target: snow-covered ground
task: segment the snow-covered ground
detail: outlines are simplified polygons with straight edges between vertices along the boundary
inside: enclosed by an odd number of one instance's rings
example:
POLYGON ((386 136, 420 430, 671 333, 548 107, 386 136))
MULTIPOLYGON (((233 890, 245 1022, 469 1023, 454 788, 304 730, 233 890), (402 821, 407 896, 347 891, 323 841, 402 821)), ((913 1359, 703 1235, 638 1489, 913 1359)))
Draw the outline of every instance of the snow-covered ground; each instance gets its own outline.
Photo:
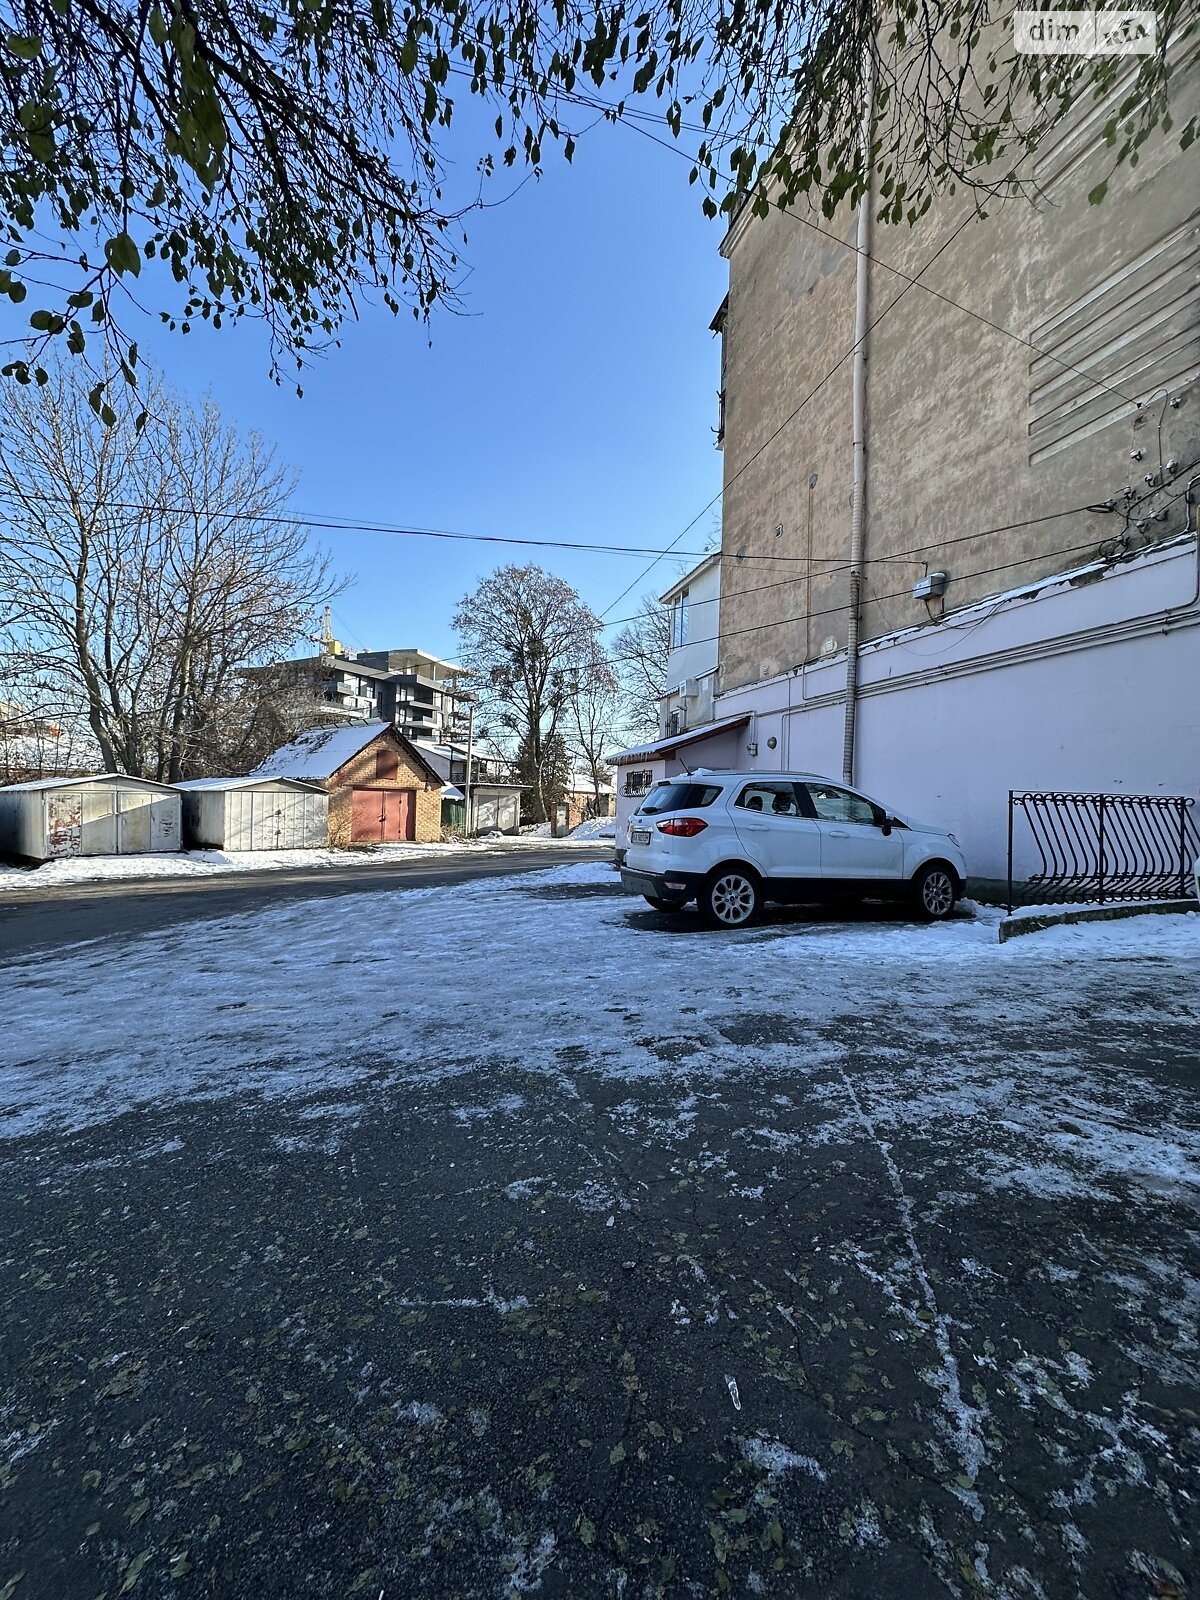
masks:
MULTIPOLYGON (((726 1593, 1046 1596, 1167 1593, 1195 1507, 1186 1407, 1195 1405, 1200 1134, 1193 1100, 1200 917, 1162 915, 1057 928, 999 945, 996 911, 928 927, 898 919, 781 913, 738 935, 702 931, 697 918, 660 919, 617 888, 610 865, 576 862, 515 878, 283 906, 43 952, 0 969, 0 1139, 24 1185, 10 1210, 32 1239, 9 1250, 44 1318, 87 1268, 96 1321, 28 1378, 15 1368, 9 1438, 32 1505, 74 1437, 118 1439, 128 1422, 89 1374, 137 1342, 153 1392, 143 1413, 196 1405, 137 1444, 149 1470, 105 1444, 96 1467, 145 1475, 164 1549, 216 1562, 249 1497, 229 1465, 172 1476, 157 1458, 205 1426, 256 1463, 255 1519, 278 1481, 316 1562, 332 1517, 329 1481, 289 1466, 290 1443, 333 1427, 327 1458, 347 1494, 358 1470, 395 1523, 348 1516, 371 1546, 339 1574, 388 1560, 369 1592, 532 1594, 553 1567, 556 1593, 653 1593, 622 1573, 652 1537, 679 1552, 680 1592, 710 1593, 715 1549, 726 1593), (218 1342, 233 1327, 236 1386, 174 1305, 206 1283, 218 1342), (271 1430, 239 1395, 283 1392, 271 1430), (116 1292, 113 1266, 131 1229, 142 1229, 116 1292), (84 1376, 64 1399, 51 1380, 72 1361, 84 1376), (446 1575, 452 1548, 476 1565, 446 1575)), ((87 1593, 121 1581, 115 1559, 149 1547, 114 1496, 110 1552, 87 1593)), ((239 1562, 267 1561, 271 1539, 239 1525, 239 1562)), ((332 1575, 292 1592, 334 1592, 332 1575)))
MULTIPOLYGON (((1110 962, 1138 958, 1200 964, 1200 917, 1158 916, 1059 927, 1001 946, 995 936, 1002 913, 990 907, 933 927, 893 919, 778 921, 735 936, 700 931, 672 937, 635 897, 613 894, 613 868, 588 862, 512 879, 375 896, 357 912, 346 899, 301 904, 165 929, 114 945, 100 941, 10 966, 4 974, 9 1024, 0 1040, 0 1136, 42 1126, 77 1127, 165 1097, 227 1093, 234 1059, 239 1089, 273 1097, 354 1085, 373 1072, 377 1044, 386 1037, 390 1060, 426 1081, 442 1072, 441 1045, 458 1037, 467 1016, 475 1054, 500 1053, 554 1073, 563 1046, 586 1048, 609 1074, 633 1079, 662 1065, 629 1035, 625 1014, 637 1012, 642 1035, 699 1037, 714 1044, 711 1072, 738 1054, 714 1041, 713 1025, 724 1006, 793 1016, 800 1007, 811 1026, 844 1010, 857 991, 886 997, 924 1038, 971 1014, 984 1035, 999 1015, 990 992, 1002 987, 1006 1024, 1024 1015, 1034 1037, 1054 989, 1066 996, 1110 962), (378 965, 404 950, 404 1001, 380 1008, 378 965), (257 1041, 252 1060, 237 1059, 248 1025, 257 1041), (171 1011, 169 1034, 158 1025, 164 1006, 171 1011)), ((930 1096, 948 1090, 945 1109, 982 1111, 981 1090, 956 1062, 951 1086, 936 1072, 921 1088, 919 1118, 928 1116, 930 1096)), ((1102 1003, 1104 1015, 1121 1015, 1125 996, 1118 987, 1102 1003)), ((896 1101, 892 1113, 904 1120, 915 1102, 896 1101)), ((1005 1104, 1011 1084, 991 1088, 1005 1104)))
POLYGON ((572 845, 591 843, 589 839, 497 835, 473 840, 442 843, 379 845, 362 848, 227 852, 208 850, 119 857, 82 857, 50 861, 29 869, 0 864, 0 894, 80 883, 105 881, 208 877, 221 874, 291 870, 396 866, 409 861, 444 856, 467 856, 484 851, 533 849, 551 845, 569 852, 572 845))

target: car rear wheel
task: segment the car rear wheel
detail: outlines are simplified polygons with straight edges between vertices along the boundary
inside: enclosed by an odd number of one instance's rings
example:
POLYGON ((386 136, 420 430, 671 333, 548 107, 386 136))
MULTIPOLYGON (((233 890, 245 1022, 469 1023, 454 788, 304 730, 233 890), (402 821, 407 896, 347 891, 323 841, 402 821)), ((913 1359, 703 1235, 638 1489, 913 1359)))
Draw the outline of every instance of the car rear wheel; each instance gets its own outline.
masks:
POLYGON ((762 902, 761 890, 755 877, 748 871, 739 867, 724 867, 716 870, 706 882, 698 898, 699 909, 707 922, 714 927, 733 928, 746 926, 753 922, 760 913, 762 902))
POLYGON ((943 920, 952 914, 958 895, 958 885, 954 874, 949 867, 941 863, 934 862, 927 865, 918 872, 913 881, 913 893, 915 906, 918 916, 927 921, 943 920))
POLYGON ((653 895, 643 895, 644 900, 654 909, 661 912, 669 912, 681 909, 684 902, 653 895))

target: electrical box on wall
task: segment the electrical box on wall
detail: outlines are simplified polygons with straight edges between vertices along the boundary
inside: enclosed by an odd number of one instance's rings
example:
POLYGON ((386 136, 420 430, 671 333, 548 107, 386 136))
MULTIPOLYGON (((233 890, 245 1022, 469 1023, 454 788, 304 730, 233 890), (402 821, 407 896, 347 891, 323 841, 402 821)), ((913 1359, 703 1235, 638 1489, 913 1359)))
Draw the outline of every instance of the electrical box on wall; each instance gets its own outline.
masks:
POLYGON ((947 574, 943 572, 936 572, 925 575, 914 584, 912 592, 914 599, 926 599, 942 597, 945 593, 947 582, 947 574))

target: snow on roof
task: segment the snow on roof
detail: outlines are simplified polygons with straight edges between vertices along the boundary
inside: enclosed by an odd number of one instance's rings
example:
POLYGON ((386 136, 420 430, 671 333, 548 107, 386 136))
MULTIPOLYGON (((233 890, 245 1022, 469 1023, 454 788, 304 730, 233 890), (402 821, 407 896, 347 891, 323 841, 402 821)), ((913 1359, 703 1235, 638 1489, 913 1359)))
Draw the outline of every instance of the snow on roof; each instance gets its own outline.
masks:
POLYGON ((252 777, 285 777, 310 780, 326 780, 380 735, 390 729, 390 723, 375 722, 365 724, 322 726, 305 731, 290 743, 275 751, 253 770, 252 777))
POLYGON ((103 773, 99 774, 69 776, 35 779, 4 786, 0 793, 27 792, 60 788, 78 788, 85 785, 104 783, 121 783, 151 789, 165 793, 173 793, 171 785, 120 773, 103 773))
POLYGON ((623 766, 635 760, 664 756, 722 733, 745 727, 749 722, 751 714, 747 713, 739 716, 726 718, 683 732, 678 735, 615 752, 605 757, 606 762, 623 766))
POLYGON ((273 783, 286 784, 301 790, 316 790, 318 786, 312 783, 306 783, 288 776, 270 776, 252 774, 239 777, 214 777, 182 781, 173 786, 177 789, 187 791, 210 790, 229 790, 245 788, 255 788, 273 783))

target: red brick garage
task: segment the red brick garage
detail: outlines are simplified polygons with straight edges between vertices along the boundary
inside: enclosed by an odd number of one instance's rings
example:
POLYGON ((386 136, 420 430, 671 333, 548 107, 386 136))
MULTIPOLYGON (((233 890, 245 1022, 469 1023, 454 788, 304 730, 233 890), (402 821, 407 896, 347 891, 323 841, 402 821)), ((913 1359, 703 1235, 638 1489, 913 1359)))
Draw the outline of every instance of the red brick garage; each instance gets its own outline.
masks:
POLYGON ((411 841, 415 839, 416 813, 416 789, 358 787, 351 790, 351 842, 356 844, 411 841))
POLYGON ((352 845, 432 841, 440 839, 442 777, 411 742, 386 723, 314 728, 268 758, 257 771, 261 775, 290 776, 302 770, 308 781, 320 782, 329 794, 329 836, 331 845, 352 845))

